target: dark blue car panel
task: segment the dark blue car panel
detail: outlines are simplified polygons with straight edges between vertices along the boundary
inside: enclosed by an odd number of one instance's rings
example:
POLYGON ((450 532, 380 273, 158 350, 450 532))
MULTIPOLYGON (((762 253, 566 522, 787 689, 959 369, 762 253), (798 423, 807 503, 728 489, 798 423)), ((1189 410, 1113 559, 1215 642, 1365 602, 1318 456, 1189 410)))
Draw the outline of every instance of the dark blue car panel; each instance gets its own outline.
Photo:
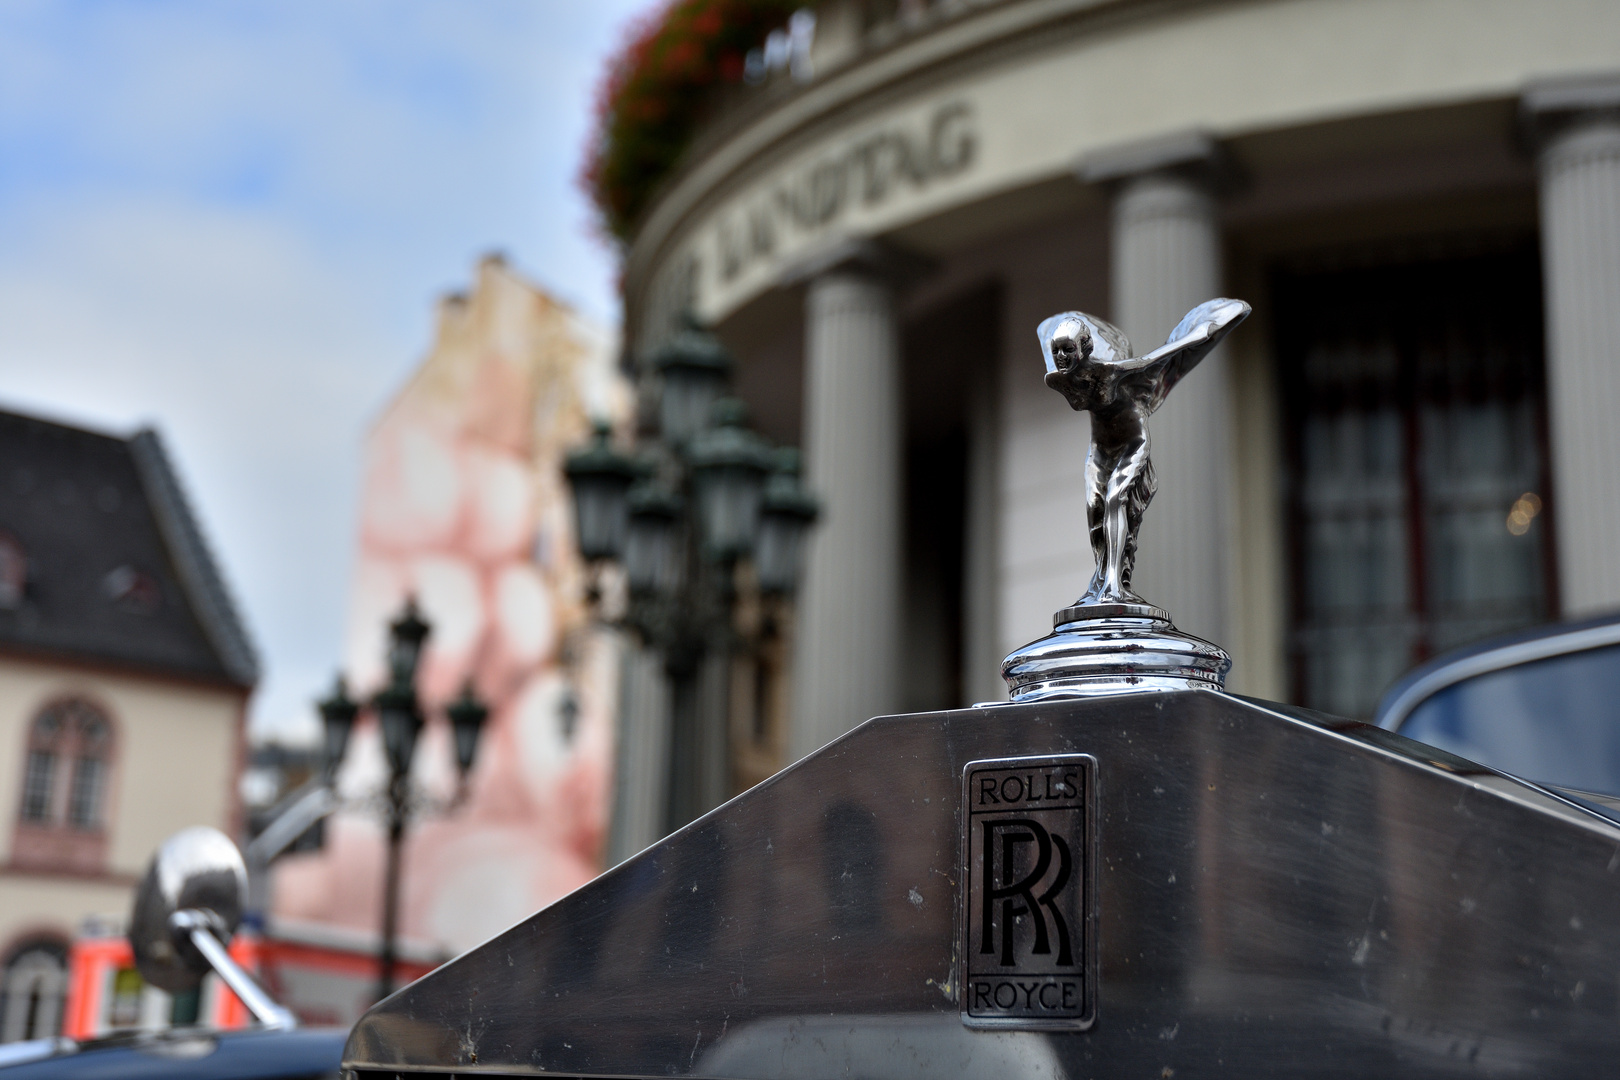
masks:
POLYGON ((1620 796, 1620 645, 1554 656, 1478 675, 1443 688, 1417 705, 1398 728, 1401 734, 1501 770, 1539 782, 1620 796))
POLYGON ((75 1051, 0 1070, 6 1080, 158 1080, 325 1080, 339 1076, 342 1051, 348 1030, 324 1028, 287 1031, 240 1031, 236 1032, 172 1031, 136 1036, 124 1036, 82 1045, 75 1051))

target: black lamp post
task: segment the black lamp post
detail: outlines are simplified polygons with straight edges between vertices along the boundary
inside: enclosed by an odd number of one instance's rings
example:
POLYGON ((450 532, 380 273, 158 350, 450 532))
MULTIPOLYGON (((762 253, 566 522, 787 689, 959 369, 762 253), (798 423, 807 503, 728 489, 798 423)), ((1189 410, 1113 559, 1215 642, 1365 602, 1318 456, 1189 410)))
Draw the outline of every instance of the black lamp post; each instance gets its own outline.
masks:
MULTIPOLYGON (((816 501, 797 481, 797 451, 775 450, 748 426, 746 407, 725 395, 734 361, 718 339, 688 316, 672 336, 642 364, 657 405, 645 415, 635 460, 612 449, 602 428, 591 444, 570 455, 565 469, 573 491, 581 554, 597 565, 614 561, 622 567, 629 597, 621 621, 661 654, 673 691, 670 827, 679 826, 704 807, 677 793, 684 765, 698 759, 695 747, 685 746, 704 719, 697 716, 696 670, 703 656, 757 646, 736 628, 738 565, 751 562, 760 597, 778 602, 793 592, 799 578, 803 538, 816 516, 816 501), (615 529, 598 528, 598 522, 615 522, 615 529)), ((707 719, 725 735, 724 717, 707 719)))
POLYGON ((409 812, 409 772, 418 736, 424 722, 414 685, 423 646, 432 629, 419 615, 414 597, 409 597, 402 615, 391 624, 387 656, 390 680, 373 699, 390 771, 387 792, 387 821, 388 831, 377 999, 381 1000, 393 992, 397 962, 397 932, 400 855, 409 812))
MULTIPOLYGON (((369 704, 378 721, 390 774, 383 799, 388 830, 377 995, 379 1000, 393 992, 397 965, 397 933, 399 898, 400 856, 407 825, 412 814, 429 804, 413 795, 409 774, 425 716, 416 691, 416 679, 424 645, 431 634, 431 626, 418 612, 414 598, 408 599, 400 616, 391 623, 387 652, 388 682, 373 696, 369 704)), ((475 758, 478 740, 489 710, 476 698, 470 678, 458 698, 445 709, 452 730, 459 781, 455 806, 465 794, 467 778, 475 758)), ((333 783, 361 705, 350 698, 341 675, 331 695, 319 703, 324 731, 324 765, 327 784, 333 783)))

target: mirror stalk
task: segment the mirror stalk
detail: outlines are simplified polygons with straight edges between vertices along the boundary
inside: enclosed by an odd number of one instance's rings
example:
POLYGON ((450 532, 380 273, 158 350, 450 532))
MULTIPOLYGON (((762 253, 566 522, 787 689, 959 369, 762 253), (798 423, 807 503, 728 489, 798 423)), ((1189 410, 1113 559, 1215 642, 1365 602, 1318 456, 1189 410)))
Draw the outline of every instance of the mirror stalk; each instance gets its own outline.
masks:
POLYGON ((291 1029, 297 1026, 296 1018, 291 1012, 274 1001, 243 967, 233 959, 213 931, 219 920, 207 912, 195 909, 182 909, 171 916, 170 925, 177 935, 186 935, 192 944, 259 1022, 268 1029, 291 1029))

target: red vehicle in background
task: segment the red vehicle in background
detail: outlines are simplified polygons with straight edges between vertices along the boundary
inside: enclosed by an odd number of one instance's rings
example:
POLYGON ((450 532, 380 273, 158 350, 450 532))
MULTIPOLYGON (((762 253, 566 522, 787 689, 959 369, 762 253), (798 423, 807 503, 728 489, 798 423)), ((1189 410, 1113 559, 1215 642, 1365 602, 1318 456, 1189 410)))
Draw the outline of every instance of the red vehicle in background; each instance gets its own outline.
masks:
MULTIPOLYGON (((368 1008, 376 989, 376 948, 369 935, 301 924, 278 925, 268 934, 239 931, 227 949, 231 958, 256 977, 305 1024, 349 1026, 368 1008)), ((139 973, 128 937, 110 928, 91 927, 74 942, 69 955, 69 982, 64 1009, 62 1035, 75 1041, 97 1038, 121 1031, 168 1026, 174 998, 146 983, 139 973)), ((253 1026, 252 1015, 236 996, 216 978, 204 979, 198 998, 196 1023, 215 1030, 233 1030, 253 1026)), ((425 946, 404 943, 398 965, 402 982, 412 981, 434 969, 445 957, 425 946)))

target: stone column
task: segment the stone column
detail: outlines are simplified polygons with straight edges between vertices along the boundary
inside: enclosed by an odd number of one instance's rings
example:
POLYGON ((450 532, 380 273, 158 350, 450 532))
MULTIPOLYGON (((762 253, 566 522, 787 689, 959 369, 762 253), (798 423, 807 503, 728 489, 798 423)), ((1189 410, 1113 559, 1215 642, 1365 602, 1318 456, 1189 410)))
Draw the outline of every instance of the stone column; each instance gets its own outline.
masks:
POLYGON ((900 696, 903 419, 899 391, 899 347, 894 300, 889 283, 877 272, 845 260, 808 278, 806 307, 804 436, 807 482, 822 502, 822 514, 810 537, 805 582, 799 598, 795 666, 795 703, 788 756, 795 761, 870 717, 897 710, 900 696))
MULTIPOLYGON (((1142 526, 1133 587, 1146 600, 1169 611, 1179 629, 1229 647, 1234 638, 1227 594, 1230 486, 1235 462, 1231 442, 1229 377, 1223 349, 1206 358, 1169 397, 1150 423, 1151 453, 1159 487, 1142 526)), ((1112 184, 1111 319, 1126 333, 1139 355, 1158 347, 1191 307, 1221 294, 1221 245, 1212 186, 1218 163, 1218 147, 1209 139, 1195 135, 1127 148, 1088 160, 1081 168, 1082 179, 1112 184)))
POLYGON ((617 865, 666 835, 668 794, 670 775, 669 686, 659 654, 626 638, 620 649, 621 677, 618 742, 616 752, 615 798, 606 861, 608 866, 617 865))
POLYGON ((1539 85, 1526 93, 1524 108, 1541 145, 1538 156, 1547 354, 1548 407, 1563 615, 1576 616, 1620 608, 1620 427, 1620 246, 1620 79, 1539 85))

